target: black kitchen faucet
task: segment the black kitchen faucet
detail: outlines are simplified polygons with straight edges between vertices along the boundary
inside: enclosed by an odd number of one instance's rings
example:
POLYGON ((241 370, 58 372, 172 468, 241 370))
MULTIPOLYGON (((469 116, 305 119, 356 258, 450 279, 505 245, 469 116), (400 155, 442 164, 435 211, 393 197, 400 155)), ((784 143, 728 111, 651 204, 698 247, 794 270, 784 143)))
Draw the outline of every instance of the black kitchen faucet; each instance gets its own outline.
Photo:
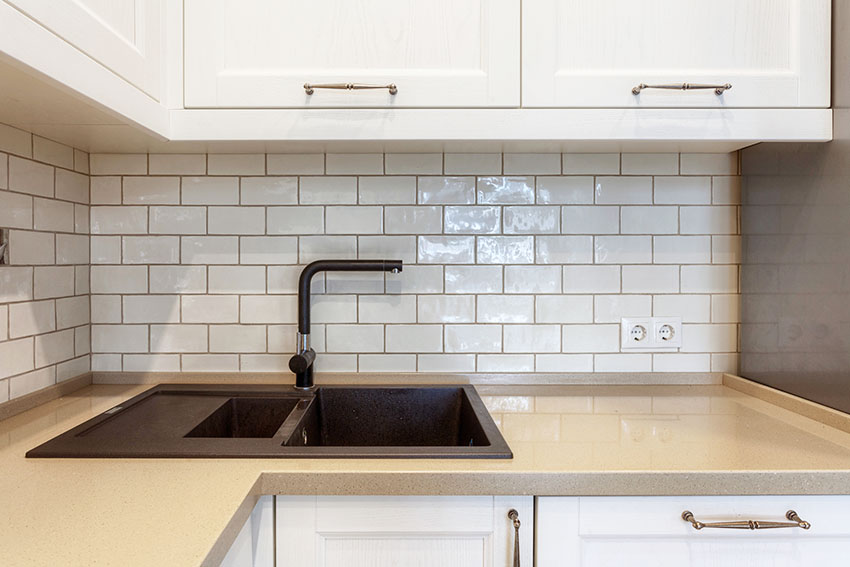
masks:
POLYGON ((296 382, 295 387, 299 389, 313 389, 313 365, 316 355, 315 351, 310 347, 310 291, 312 277, 319 272, 326 271, 378 271, 398 273, 403 270, 403 262, 399 260, 317 260, 305 266, 299 278, 298 295, 298 325, 296 347, 296 354, 289 360, 289 367, 296 376, 296 382))

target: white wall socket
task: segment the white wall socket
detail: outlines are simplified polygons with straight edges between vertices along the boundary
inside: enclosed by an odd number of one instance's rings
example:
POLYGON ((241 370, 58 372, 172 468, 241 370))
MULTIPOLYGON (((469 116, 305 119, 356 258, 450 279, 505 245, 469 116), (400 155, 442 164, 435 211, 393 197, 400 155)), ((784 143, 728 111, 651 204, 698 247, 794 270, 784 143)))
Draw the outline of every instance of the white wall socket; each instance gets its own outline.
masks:
POLYGON ((621 345, 623 350, 640 351, 674 351, 682 347, 682 317, 634 317, 634 318, 621 318, 621 345))

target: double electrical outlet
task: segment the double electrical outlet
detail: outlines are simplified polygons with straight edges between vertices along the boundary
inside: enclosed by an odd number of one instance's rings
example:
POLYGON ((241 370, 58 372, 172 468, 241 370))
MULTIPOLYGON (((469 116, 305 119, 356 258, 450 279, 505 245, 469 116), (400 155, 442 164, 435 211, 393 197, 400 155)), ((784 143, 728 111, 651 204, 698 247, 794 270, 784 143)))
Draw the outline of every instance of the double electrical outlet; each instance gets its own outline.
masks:
POLYGON ((682 317, 640 317, 638 318, 621 318, 621 344, 623 350, 652 351, 668 351, 680 349, 682 345, 682 317))

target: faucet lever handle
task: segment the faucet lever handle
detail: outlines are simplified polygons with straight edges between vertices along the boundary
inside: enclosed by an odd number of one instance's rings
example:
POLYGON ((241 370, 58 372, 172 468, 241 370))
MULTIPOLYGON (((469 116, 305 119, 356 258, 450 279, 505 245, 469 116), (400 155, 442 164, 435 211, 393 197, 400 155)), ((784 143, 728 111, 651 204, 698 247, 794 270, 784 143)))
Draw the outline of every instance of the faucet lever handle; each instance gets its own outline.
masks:
POLYGON ((289 359, 289 367, 292 372, 298 374, 306 372, 314 362, 316 355, 315 351, 312 348, 296 354, 289 359))

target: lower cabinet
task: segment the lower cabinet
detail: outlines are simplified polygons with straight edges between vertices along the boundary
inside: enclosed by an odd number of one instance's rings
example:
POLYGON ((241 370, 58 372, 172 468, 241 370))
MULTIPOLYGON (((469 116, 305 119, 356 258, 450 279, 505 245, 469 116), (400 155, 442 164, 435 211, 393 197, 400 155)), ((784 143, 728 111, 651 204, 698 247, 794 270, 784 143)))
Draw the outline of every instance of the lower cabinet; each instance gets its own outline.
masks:
POLYGON ((409 566, 474 567, 513 567, 515 529, 508 514, 511 509, 518 511, 521 564, 530 567, 533 563, 533 540, 534 522, 533 497, 449 496, 374 496, 352 497, 316 496, 277 496, 276 501, 276 548, 277 566, 298 567, 371 567, 409 566))
POLYGON ((519 523, 520 565, 528 567, 533 565, 534 497, 443 496, 262 496, 222 563, 224 567, 413 567, 514 567, 515 527, 509 512, 515 509, 519 523))
POLYGON ((541 497, 536 499, 536 566, 541 567, 575 567, 579 566, 644 567, 718 566, 729 567, 798 567, 802 565, 816 565, 820 567, 850 566, 850 496, 677 497, 541 497), (785 516, 789 510, 795 511, 801 520, 810 524, 809 530, 798 527, 769 527, 765 522, 795 523, 785 516), (742 529, 711 527, 708 523, 746 522, 742 529), (681 517, 686 510, 691 512, 694 522, 707 525, 699 529, 681 517), (762 529, 749 529, 748 520, 760 523, 762 529))

